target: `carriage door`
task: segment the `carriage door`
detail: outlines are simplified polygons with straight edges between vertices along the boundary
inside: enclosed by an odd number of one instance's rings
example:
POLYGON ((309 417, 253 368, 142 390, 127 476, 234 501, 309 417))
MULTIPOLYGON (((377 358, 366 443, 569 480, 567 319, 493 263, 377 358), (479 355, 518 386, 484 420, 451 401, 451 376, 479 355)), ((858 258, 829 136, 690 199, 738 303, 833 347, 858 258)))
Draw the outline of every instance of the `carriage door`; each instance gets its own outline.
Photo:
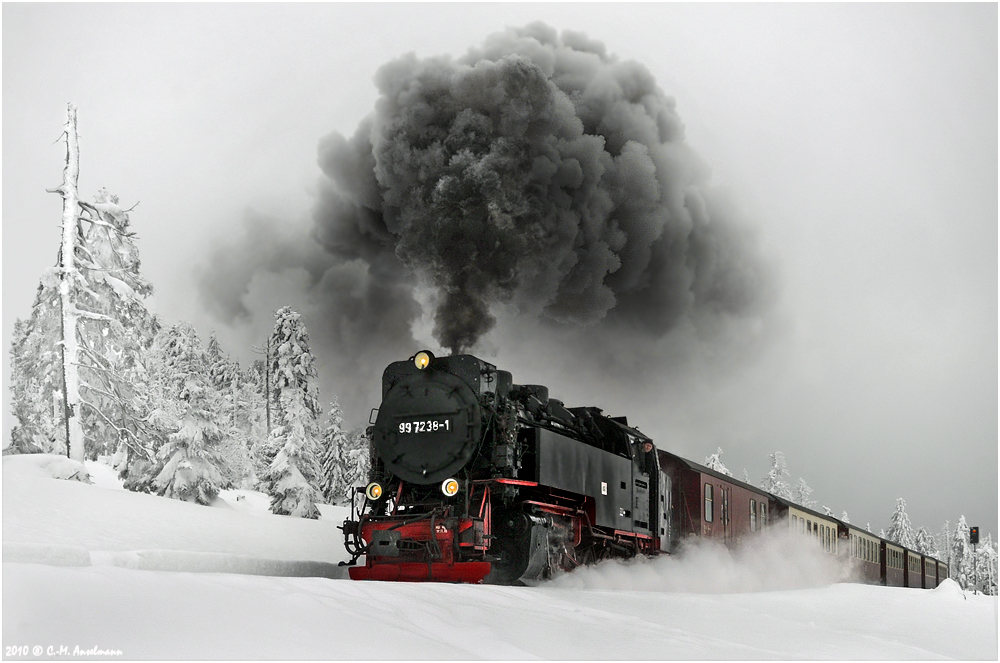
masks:
POLYGON ((658 508, 659 514, 657 535, 660 537, 660 551, 670 551, 672 537, 671 520, 671 481, 669 476, 662 471, 659 471, 659 493, 658 508))

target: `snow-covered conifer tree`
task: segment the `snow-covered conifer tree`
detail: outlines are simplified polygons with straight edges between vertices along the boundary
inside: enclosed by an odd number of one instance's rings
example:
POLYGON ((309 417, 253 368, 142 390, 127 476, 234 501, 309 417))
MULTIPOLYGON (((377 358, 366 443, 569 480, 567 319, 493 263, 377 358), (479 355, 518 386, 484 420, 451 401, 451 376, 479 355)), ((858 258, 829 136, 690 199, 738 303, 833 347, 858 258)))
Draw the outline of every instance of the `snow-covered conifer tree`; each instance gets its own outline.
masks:
POLYGON ((915 549, 915 533, 910 523, 908 516, 905 511, 906 504, 904 498, 898 498, 896 502, 896 506, 890 520, 890 527, 886 535, 887 539, 909 549, 915 549))
POLYGON ((846 524, 850 524, 850 520, 847 512, 843 510, 840 520, 846 524))
POLYGON ((733 476, 731 472, 726 467, 722 462, 720 458, 723 452, 720 446, 716 453, 711 455, 706 458, 703 464, 710 469, 728 476, 733 476))
POLYGON ((768 474, 760 483, 760 488, 772 494, 782 498, 791 500, 793 499, 791 491, 786 479, 790 474, 787 469, 785 457, 782 452, 778 451, 770 454, 771 464, 771 468, 768 474))
POLYGON ((952 534, 950 526, 950 520, 946 520, 941 529, 935 537, 935 545, 941 556, 939 559, 950 564, 950 558, 951 538, 952 534))
POLYGON ((752 485, 752 482, 746 469, 745 467, 743 470, 743 482, 749 485, 752 485))
POLYGON ((998 591, 998 558, 997 547, 989 533, 985 538, 981 538, 975 552, 976 561, 974 574, 978 591, 987 595, 996 596, 998 591))
POLYGON ((151 492, 164 496, 208 505, 213 501, 224 484, 223 470, 225 462, 221 452, 223 431, 217 419, 221 400, 209 377, 208 362, 195 330, 186 322, 170 328, 158 338, 157 347, 161 360, 154 365, 157 407, 150 415, 151 423, 159 430, 161 440, 155 452, 155 461, 144 468, 140 476, 126 482, 126 488, 151 492))
POLYGON ((969 542, 969 528, 962 514, 952 535, 950 543, 950 577, 957 582, 963 589, 971 587, 972 579, 972 555, 969 542))
POLYGON ((11 431, 11 449, 17 453, 66 453, 60 346, 58 344, 60 320, 58 294, 55 287, 47 287, 42 279, 30 319, 15 321, 11 353, 11 379, 10 388, 13 399, 12 412, 19 423, 11 431))
POLYGON ((240 410, 248 404, 242 399, 246 397, 241 391, 241 381, 242 375, 239 365, 224 352, 214 332, 210 337, 206 352, 209 379, 218 396, 219 408, 216 419, 223 433, 220 452, 225 459, 222 469, 227 485, 253 485, 255 473, 249 450, 249 433, 246 429, 246 414, 240 410))
POLYGON ((833 512, 832 509, 825 505, 824 504, 822 508, 824 515, 832 517, 836 517, 835 516, 833 512))
POLYGON ((248 477, 244 483, 250 488, 268 473, 270 462, 277 453, 276 449, 271 453, 267 452, 270 438, 267 426, 266 407, 267 388, 265 380, 266 370, 264 360, 256 360, 242 374, 240 382, 238 419, 240 430, 250 455, 253 477, 248 477))
POLYGON ((935 557, 936 558, 938 554, 935 544, 934 539, 925 527, 921 527, 915 532, 914 539, 914 550, 923 554, 935 557))
POLYGON ((810 499, 809 498, 813 491, 813 489, 807 484, 803 478, 800 478, 798 483, 795 488, 793 500, 802 506, 810 509, 815 508, 816 502, 810 499))
POLYGON ((270 341, 271 353, 271 369, 276 407, 271 435, 271 448, 278 449, 265 478, 268 491, 272 498, 272 513, 318 519, 319 513, 316 503, 322 500, 319 487, 321 472, 317 458, 317 422, 319 411, 316 366, 309 347, 309 336, 299 314, 288 307, 284 307, 275 313, 276 321, 270 341))
POLYGON ((330 408, 330 412, 320 445, 322 451, 320 488, 324 500, 330 504, 337 504, 344 500, 347 492, 348 483, 346 479, 347 467, 346 458, 349 451, 349 439, 343 428, 344 423, 342 410, 335 397, 330 408))

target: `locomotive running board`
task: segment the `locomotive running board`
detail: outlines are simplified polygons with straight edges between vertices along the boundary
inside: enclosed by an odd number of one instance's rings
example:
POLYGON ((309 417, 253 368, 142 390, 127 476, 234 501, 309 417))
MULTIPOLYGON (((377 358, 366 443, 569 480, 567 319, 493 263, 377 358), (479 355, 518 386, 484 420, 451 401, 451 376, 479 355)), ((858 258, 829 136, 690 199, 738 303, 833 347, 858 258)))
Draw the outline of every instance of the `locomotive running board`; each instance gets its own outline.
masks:
POLYGON ((476 584, 481 582, 491 570, 491 562, 459 562, 454 564, 410 562, 394 564, 380 563, 369 566, 350 567, 349 572, 351 580, 401 581, 406 582, 458 582, 476 584))

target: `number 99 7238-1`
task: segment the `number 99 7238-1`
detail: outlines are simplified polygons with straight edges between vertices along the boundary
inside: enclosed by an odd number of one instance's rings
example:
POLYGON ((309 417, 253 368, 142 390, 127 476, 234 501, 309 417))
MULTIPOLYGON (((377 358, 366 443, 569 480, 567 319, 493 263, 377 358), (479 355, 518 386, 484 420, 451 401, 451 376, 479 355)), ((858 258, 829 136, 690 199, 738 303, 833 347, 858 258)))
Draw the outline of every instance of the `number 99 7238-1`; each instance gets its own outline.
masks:
POLYGON ((447 419, 443 420, 428 420, 409 422, 400 422, 398 428, 398 432, 402 434, 413 434, 437 432, 446 432, 450 431, 450 420, 447 419))

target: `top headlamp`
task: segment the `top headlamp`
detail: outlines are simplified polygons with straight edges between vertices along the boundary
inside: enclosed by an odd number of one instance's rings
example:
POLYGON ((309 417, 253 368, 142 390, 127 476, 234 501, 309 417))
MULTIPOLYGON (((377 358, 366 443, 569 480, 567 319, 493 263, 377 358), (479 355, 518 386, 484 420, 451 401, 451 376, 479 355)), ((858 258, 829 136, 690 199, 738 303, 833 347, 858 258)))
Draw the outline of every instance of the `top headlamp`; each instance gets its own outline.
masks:
POLYGON ((413 360, 416 367, 420 370, 424 370, 430 366, 434 358, 434 355, 428 351, 421 351, 416 354, 413 360))

